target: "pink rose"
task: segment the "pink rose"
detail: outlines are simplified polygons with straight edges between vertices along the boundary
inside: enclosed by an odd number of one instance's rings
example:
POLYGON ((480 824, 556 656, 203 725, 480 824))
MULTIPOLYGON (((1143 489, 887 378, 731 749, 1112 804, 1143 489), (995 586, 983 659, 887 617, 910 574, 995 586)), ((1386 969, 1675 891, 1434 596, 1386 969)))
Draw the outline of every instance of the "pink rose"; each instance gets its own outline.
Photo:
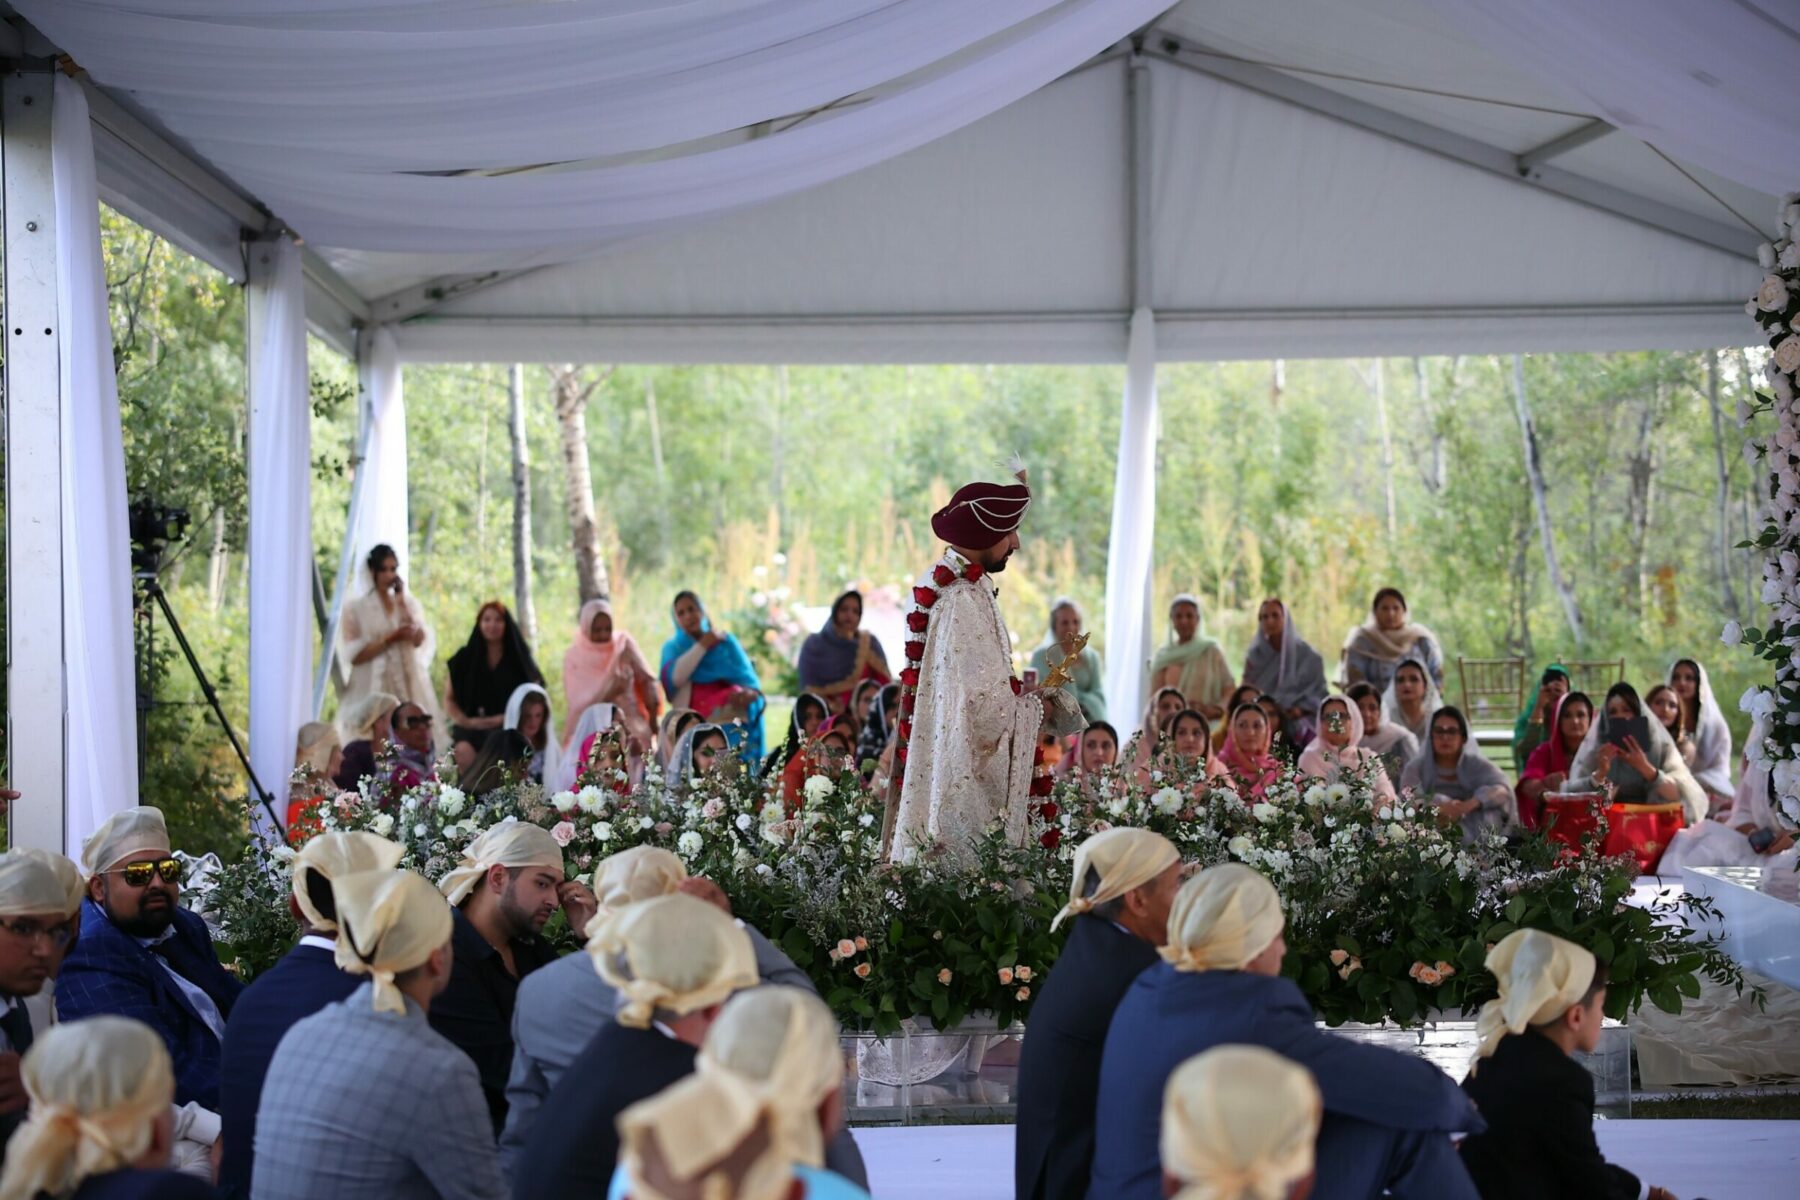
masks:
POLYGON ((1014 973, 1012 969, 1003 967, 998 970, 998 978, 1001 985, 1010 985, 1014 979, 1014 973))
POLYGON ((849 958, 854 956, 857 951, 857 947, 854 941, 850 939, 841 939, 837 944, 836 949, 840 958, 849 958))
POLYGON ((857 965, 854 969, 854 973, 860 978, 868 978, 871 973, 871 964, 864 962, 857 965))
POLYGON ((866 938, 860 936, 855 939, 855 947, 857 951, 865 951, 869 948, 866 938))
POLYGON ((1018 966, 1015 970, 1015 977, 1022 982, 1029 982, 1033 976, 1033 970, 1027 966, 1018 966))
POLYGON ((551 835, 560 847, 567 847, 576 835, 576 828, 570 821, 561 821, 551 828, 551 835))
POLYGON ((951 981, 953 977, 952 973, 947 967, 940 970, 937 976, 937 981, 943 985, 948 985, 951 981))
POLYGON ((1331 951, 1329 956, 1330 960, 1333 965, 1341 965, 1345 963, 1349 957, 1347 951, 1340 948, 1331 951))
POLYGON ((1029 998, 1031 990, 1029 987, 1021 987, 1015 994, 1015 1000, 1022 1002, 1029 998))
POLYGON ((1442 975, 1434 969, 1429 967, 1424 967, 1419 972, 1417 978, 1419 982, 1429 986, 1438 986, 1443 980, 1442 975))

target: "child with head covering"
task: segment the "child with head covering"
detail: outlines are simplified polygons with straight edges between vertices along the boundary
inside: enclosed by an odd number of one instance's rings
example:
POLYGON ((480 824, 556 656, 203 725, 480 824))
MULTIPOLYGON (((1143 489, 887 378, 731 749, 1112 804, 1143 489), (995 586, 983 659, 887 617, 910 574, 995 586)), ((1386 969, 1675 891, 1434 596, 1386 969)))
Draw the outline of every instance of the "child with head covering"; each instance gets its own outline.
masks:
POLYGON ((30 1113, 7 1145, 4 1172, 0 1174, 0 1200, 35 1200, 42 1196, 88 1200, 203 1200, 216 1195, 210 1185, 167 1169, 173 1138, 174 1079, 170 1058, 161 1038, 146 1025, 124 1017, 102 1016, 51 1028, 25 1053, 22 1076, 30 1113))
POLYGON ((317 1197, 498 1197, 506 1194, 493 1143, 491 1121, 476 1065, 469 1056, 431 1028, 427 1017, 451 980, 452 913, 432 883, 407 870, 373 870, 334 877, 332 891, 339 934, 334 955, 339 966, 362 981, 351 995, 299 1021, 284 1036, 269 1066, 259 1111, 251 1192, 260 1200, 310 1200, 317 1197))
POLYGON ((1274 885, 1250 868, 1234 862, 1204 870, 1183 885, 1170 912, 1162 960, 1137 976, 1114 1013, 1105 1042, 1098 1092, 1094 1167, 1089 1194, 1116 1200, 1157 1200, 1163 1194, 1158 1118, 1169 1077, 1187 1059, 1221 1044, 1258 1044, 1309 1070, 1319 1086, 1325 1113, 1318 1142, 1318 1176, 1332 1197, 1394 1195, 1442 1200, 1477 1200, 1448 1135, 1482 1128, 1481 1118, 1466 1095, 1436 1066, 1401 1052, 1352 1041, 1317 1026, 1310 1003, 1293 980, 1282 976, 1284 914, 1274 885))
POLYGON ((1262 1047, 1246 1045, 1217 1046, 1185 1062, 1172 1074, 1164 1094, 1160 1143, 1166 1195, 1181 1200, 1298 1200, 1310 1191, 1315 1156, 1314 1145, 1323 1115, 1319 1089, 1305 1069, 1262 1047))
MULTIPOLYGON (((1499 995, 1482 1007, 1477 1024, 1480 1046, 1463 1086, 1487 1118, 1487 1131, 1472 1135, 1462 1144, 1462 1159, 1485 1200, 1537 1200, 1544 1197, 1581 1197, 1596 1200, 1634 1200, 1647 1193, 1636 1176, 1604 1160, 1593 1133, 1595 1095, 1592 1077, 1571 1055, 1595 1050, 1603 1024, 1607 973, 1590 951, 1549 933, 1528 929, 1510 933, 1489 952, 1485 965, 1495 978, 1499 995)), ((1647 1189, 1650 1200, 1674 1200, 1664 1188, 1647 1189)))

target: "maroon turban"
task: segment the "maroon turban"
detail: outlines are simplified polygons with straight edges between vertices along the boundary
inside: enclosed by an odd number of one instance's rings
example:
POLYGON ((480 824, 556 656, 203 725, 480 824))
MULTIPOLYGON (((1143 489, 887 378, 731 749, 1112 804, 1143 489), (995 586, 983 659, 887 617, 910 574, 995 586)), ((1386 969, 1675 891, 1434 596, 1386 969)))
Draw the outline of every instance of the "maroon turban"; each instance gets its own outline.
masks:
POLYGON ((933 515, 931 524, 934 534, 948 544, 975 550, 987 550, 1018 529, 1030 502, 1030 488, 1022 481, 1017 484, 972 483, 958 490, 945 507, 933 515))

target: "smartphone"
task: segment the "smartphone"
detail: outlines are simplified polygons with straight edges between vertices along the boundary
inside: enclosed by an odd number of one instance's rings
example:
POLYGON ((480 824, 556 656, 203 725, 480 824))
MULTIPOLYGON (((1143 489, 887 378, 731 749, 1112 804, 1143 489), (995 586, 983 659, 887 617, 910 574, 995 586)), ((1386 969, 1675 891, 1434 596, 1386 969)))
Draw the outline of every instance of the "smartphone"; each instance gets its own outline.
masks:
POLYGON ((1749 844, 1752 850, 1759 854, 1765 853, 1770 845, 1776 840, 1776 832, 1769 828, 1759 828, 1750 834, 1748 838, 1749 844))
POLYGON ((1027 668, 1023 673, 1022 683, 1027 688, 1032 688, 1037 686, 1039 682, 1039 672, 1033 668, 1027 668))
POLYGON ((1651 745, 1648 718, 1636 717, 1629 719, 1608 718, 1605 742, 1623 750, 1627 738, 1634 738, 1640 748, 1648 749, 1651 745))

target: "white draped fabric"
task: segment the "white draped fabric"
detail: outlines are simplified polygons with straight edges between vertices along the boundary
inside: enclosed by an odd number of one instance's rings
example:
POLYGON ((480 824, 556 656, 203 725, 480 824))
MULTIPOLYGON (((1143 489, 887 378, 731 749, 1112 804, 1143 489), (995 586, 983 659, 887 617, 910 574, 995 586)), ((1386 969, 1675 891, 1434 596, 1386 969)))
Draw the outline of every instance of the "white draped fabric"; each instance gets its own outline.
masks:
POLYGON ((446 251, 567 249, 763 201, 834 179, 928 143, 1033 92, 1158 15, 1169 0, 700 0, 676 5, 654 0, 565 0, 558 4, 496 5, 486 0, 376 0, 324 7, 301 0, 21 0, 20 10, 103 84, 128 90, 178 136, 313 240, 345 248, 446 251))
POLYGON ((357 469, 365 474, 355 533, 351 540, 359 569, 366 554, 377 544, 387 544, 395 550, 403 577, 408 569, 408 465, 402 366, 390 330, 377 326, 368 336, 368 350, 361 365, 361 384, 367 394, 371 424, 364 459, 357 469))
MULTIPOLYGON (((1729 0, 1645 4, 1637 0, 1439 0, 1441 6, 1467 22, 1470 31, 1505 56, 1591 102, 1600 117, 1670 155, 1704 167, 1736 182, 1777 194, 1800 187, 1800 70, 1800 8, 1791 3, 1729 0)), ((1756 211, 1745 215, 1764 226, 1774 214, 1756 211)))
MULTIPOLYGON (((250 758, 260 782, 275 798, 277 812, 284 815, 298 729, 310 716, 311 620, 310 405, 301 253, 293 241, 285 237, 251 243, 248 301, 249 399, 249 648, 250 758)), ((259 825, 267 822, 260 803, 251 796, 252 817, 259 825)))
POLYGON ((1105 693, 1125 712, 1144 694, 1144 673, 1149 659, 1151 630, 1151 579, 1155 513, 1157 416, 1155 318, 1149 308, 1139 308, 1132 317, 1118 455, 1106 587, 1105 693))
POLYGON ((58 335, 61 383, 64 653, 68 704, 65 853, 77 858, 82 843, 110 814, 137 804, 137 753, 130 547, 122 432, 98 220, 99 206, 88 104, 80 86, 60 74, 55 79, 52 118, 52 163, 59 253, 57 257, 58 335))

